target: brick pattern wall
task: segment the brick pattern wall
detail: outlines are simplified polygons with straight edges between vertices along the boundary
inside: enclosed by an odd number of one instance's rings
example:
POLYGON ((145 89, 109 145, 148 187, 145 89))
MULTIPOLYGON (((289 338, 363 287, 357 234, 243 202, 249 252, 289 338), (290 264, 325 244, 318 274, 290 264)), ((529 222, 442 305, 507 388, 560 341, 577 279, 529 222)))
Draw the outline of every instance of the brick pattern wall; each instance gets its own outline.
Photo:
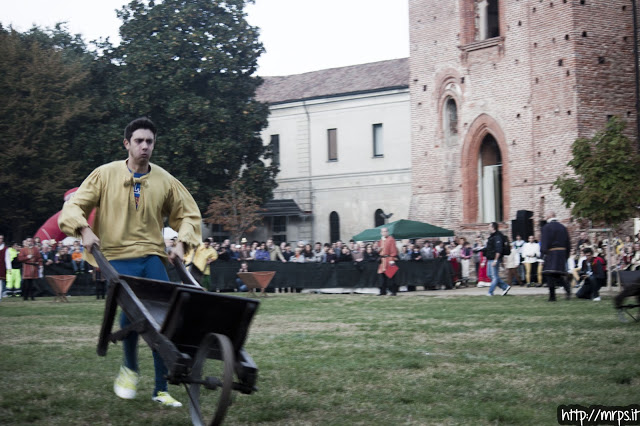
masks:
POLYGON ((503 164, 505 223, 515 218, 517 210, 532 210, 537 223, 548 210, 554 210, 565 223, 569 223, 570 215, 552 184, 558 175, 569 170, 566 165, 571 157, 571 145, 577 137, 590 137, 605 125, 608 115, 619 115, 627 120, 629 135, 634 136, 635 124, 632 13, 628 0, 540 0, 500 1, 500 38, 479 42, 466 43, 472 35, 468 27, 474 25, 470 1, 409 0, 411 54, 410 58, 412 133, 412 196, 410 218, 471 233, 485 229, 484 224, 478 224, 477 175, 478 138, 489 132, 499 141, 503 164), (459 132, 457 142, 445 141, 442 130, 442 83, 456 82, 459 89, 459 132))

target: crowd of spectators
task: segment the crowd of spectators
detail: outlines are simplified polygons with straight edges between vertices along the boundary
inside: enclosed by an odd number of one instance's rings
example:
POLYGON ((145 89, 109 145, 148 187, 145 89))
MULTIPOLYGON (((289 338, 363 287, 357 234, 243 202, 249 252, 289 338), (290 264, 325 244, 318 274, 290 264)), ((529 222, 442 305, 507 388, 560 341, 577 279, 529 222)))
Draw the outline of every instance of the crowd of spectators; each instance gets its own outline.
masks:
POLYGON ((35 295, 41 293, 44 288, 44 276, 49 275, 76 275, 93 274, 91 278, 95 279, 97 273, 99 278, 99 270, 85 261, 85 249, 82 245, 80 240, 73 240, 66 244, 61 241, 49 240, 42 240, 38 237, 29 237, 21 242, 13 242, 5 246, 3 242, 4 237, 0 234, 0 258, 3 266, 0 270, 0 280, 2 284, 1 296, 23 296, 24 300, 33 299, 35 295), (27 282, 33 274, 35 282, 27 282), (25 274, 27 268, 31 271, 25 274))
MULTIPOLYGON (((238 244, 232 244, 228 239, 220 243, 210 239, 212 247, 218 252, 219 260, 249 262, 256 260, 303 263, 378 262, 379 242, 338 241, 330 243, 300 241, 296 244, 285 242, 276 245, 273 240, 248 242, 245 238, 238 244)), ((420 261, 438 258, 446 258, 451 266, 453 282, 458 286, 467 286, 471 281, 475 281, 477 286, 488 286, 490 281, 486 272, 486 259, 483 251, 487 238, 481 234, 472 243, 463 237, 453 237, 447 241, 422 239, 398 241, 399 261, 420 261)), ((503 264, 509 285, 535 286, 539 287, 545 285, 542 270, 543 259, 541 254, 539 241, 533 236, 527 236, 526 240, 519 236, 511 242, 512 247, 511 254, 505 257, 503 264)), ((615 237, 611 243, 615 250, 611 252, 613 269, 626 270, 640 270, 640 233, 634 236, 615 237)), ((608 241, 597 233, 589 235, 583 232, 575 243, 572 256, 567 265, 567 273, 575 277, 586 258, 583 249, 592 247, 595 257, 606 261, 608 241)))
MULTIPOLYGON (((244 237, 239 244, 232 244, 228 238, 221 243, 209 238, 206 243, 218 254, 214 260, 226 262, 233 261, 247 262, 256 261, 271 261, 304 263, 379 262, 379 241, 365 243, 356 241, 327 243, 299 241, 296 245, 286 242, 278 244, 272 240, 248 242, 244 237)), ((62 241, 44 240, 38 237, 8 244, 0 239, 0 249, 6 278, 2 280, 2 296, 21 296, 24 279, 13 271, 22 271, 23 265, 17 258, 21 250, 30 244, 39 251, 38 275, 40 280, 49 273, 62 274, 86 274, 101 275, 98 270, 85 261, 85 250, 79 239, 64 245, 62 241)), ((446 258, 451 265, 453 280, 457 286, 464 286, 474 280, 478 286, 486 286, 490 283, 486 273, 486 260, 482 251, 487 240, 479 234, 473 244, 462 237, 456 237, 446 241, 420 239, 413 241, 398 241, 399 261, 421 261, 438 258, 446 258)), ((568 260, 567 271, 576 287, 580 281, 579 272, 586 258, 584 249, 591 248, 595 258, 601 259, 606 269, 607 255, 611 256, 611 270, 640 271, 640 234, 614 238, 611 245, 602 234, 582 232, 572 248, 573 255, 568 260), (609 246, 613 248, 608 255, 609 246)), ((541 270, 542 260, 539 243, 533 235, 524 240, 518 235, 512 243, 512 254, 506 257, 504 265, 510 285, 543 286, 541 270)), ((166 244, 168 249, 174 242, 167 239, 166 244)), ((186 254, 184 262, 189 263, 192 259, 186 254)))

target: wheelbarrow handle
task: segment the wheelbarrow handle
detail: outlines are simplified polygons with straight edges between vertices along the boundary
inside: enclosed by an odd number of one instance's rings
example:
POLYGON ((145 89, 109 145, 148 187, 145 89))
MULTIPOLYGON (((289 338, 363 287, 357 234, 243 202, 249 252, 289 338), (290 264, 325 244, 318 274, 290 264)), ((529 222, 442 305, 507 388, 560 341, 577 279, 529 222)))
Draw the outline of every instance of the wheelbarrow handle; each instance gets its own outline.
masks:
POLYGON ((91 248, 90 252, 96 260, 97 263, 102 273, 108 282, 119 279, 119 275, 115 269, 108 261, 103 254, 97 244, 94 244, 91 248))
POLYGON ((189 285, 199 287, 197 288, 203 289, 203 287, 198 283, 190 272, 186 268, 182 261, 177 261, 174 265, 179 276, 182 282, 189 285))
MULTIPOLYGON (((113 266, 109 263, 100 250, 98 245, 94 244, 91 250, 91 253, 94 257, 105 277, 109 282, 113 279, 118 279, 119 275, 113 266)), ((190 286, 194 286, 201 289, 203 288, 188 271, 182 261, 177 261, 174 265, 182 282, 190 286)))

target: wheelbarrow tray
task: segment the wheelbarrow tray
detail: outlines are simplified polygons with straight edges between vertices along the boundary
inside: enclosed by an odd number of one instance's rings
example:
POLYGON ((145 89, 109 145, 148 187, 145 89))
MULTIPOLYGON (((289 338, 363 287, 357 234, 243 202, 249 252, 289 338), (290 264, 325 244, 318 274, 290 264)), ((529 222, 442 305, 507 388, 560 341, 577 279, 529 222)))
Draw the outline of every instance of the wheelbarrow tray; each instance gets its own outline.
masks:
MULTIPOLYGON (((180 284, 118 274, 118 281, 111 281, 105 307, 105 314, 98 344, 98 355, 105 356, 109 342, 120 340, 130 332, 135 330, 146 341, 151 348, 157 351, 167 366, 169 382, 175 384, 183 382, 191 367, 193 358, 205 336, 210 333, 224 334, 232 343, 236 361, 235 371, 243 386, 242 392, 250 393, 254 388, 257 377, 257 366, 243 348, 247 336, 249 327, 260 303, 256 300, 207 292, 180 284), (120 306, 132 323, 128 328, 112 333, 117 306, 120 306)), ((212 350, 208 357, 218 359, 218 354, 212 350)))

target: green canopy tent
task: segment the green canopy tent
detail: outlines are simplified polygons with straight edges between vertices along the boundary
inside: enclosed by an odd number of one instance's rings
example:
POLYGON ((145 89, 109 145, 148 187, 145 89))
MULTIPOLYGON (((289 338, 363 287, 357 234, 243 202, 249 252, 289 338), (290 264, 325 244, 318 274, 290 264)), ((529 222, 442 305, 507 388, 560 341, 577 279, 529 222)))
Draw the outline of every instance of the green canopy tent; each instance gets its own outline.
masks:
POLYGON ((406 239, 446 237, 454 236, 454 232, 450 230, 422 222, 403 219, 379 226, 379 227, 368 229, 352 237, 356 241, 370 241, 379 240, 381 237, 380 229, 385 227, 388 228, 390 235, 397 239, 406 239))

